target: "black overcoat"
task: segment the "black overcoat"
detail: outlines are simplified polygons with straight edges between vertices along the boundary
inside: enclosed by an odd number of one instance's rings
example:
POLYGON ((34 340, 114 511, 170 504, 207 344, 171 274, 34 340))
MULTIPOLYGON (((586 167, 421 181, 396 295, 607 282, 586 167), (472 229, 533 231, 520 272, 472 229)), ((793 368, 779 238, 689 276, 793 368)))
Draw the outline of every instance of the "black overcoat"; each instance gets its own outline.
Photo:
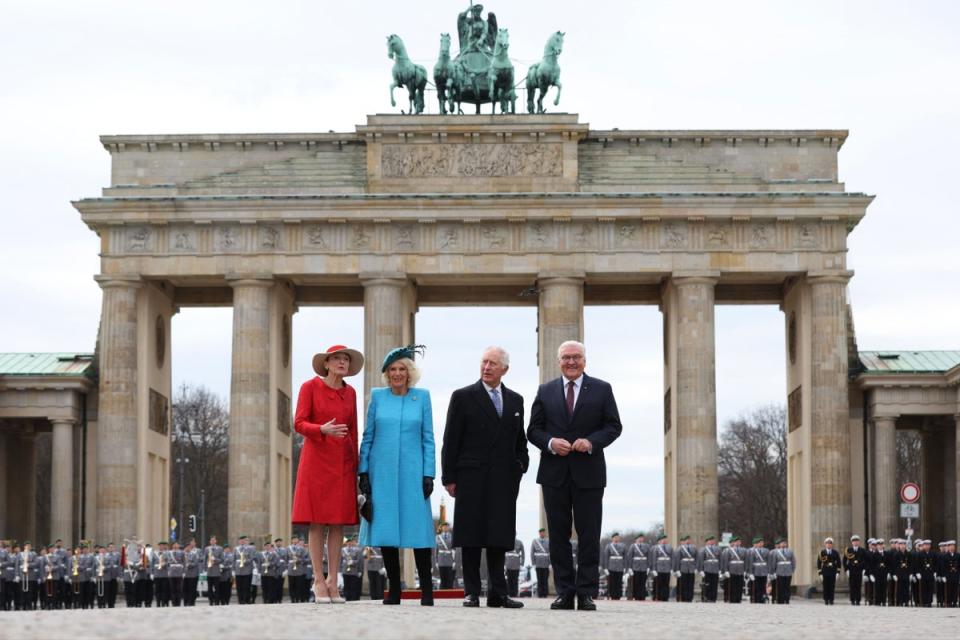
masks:
POLYGON ((523 397, 501 385, 503 405, 502 416, 498 417, 493 402, 482 382, 453 391, 449 404, 441 454, 442 480, 444 485, 456 484, 453 527, 453 546, 458 547, 487 547, 512 549, 516 538, 516 503, 520 481, 529 464, 529 459, 524 431, 523 397))

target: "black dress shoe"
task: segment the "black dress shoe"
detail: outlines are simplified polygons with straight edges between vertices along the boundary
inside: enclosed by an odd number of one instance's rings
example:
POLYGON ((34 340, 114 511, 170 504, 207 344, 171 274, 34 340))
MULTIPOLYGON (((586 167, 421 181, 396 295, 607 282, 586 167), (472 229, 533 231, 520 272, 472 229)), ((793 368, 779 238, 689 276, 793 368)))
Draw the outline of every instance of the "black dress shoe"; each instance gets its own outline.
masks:
POLYGON ((577 609, 585 611, 595 611, 597 608, 594 602, 592 597, 588 595, 579 595, 577 598, 577 609))
POLYGON ((495 608, 508 608, 517 609, 525 607, 523 603, 505 596, 501 597, 497 596, 493 596, 487 598, 487 606, 495 608))
POLYGON ((480 607, 480 602, 479 597, 475 595, 467 595, 463 602, 463 607, 480 607))
POLYGON ((551 610, 574 610, 574 599, 572 595, 568 596, 558 596, 550 606, 551 610))

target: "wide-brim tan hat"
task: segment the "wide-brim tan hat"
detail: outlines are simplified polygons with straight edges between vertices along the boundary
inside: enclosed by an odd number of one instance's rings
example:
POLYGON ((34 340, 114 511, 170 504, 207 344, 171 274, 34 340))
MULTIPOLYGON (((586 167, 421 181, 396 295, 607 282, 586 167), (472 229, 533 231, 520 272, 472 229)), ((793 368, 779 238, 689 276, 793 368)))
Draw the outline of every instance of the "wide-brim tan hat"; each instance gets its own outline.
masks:
POLYGON ((326 360, 331 356, 338 353, 346 353, 350 358, 350 365, 346 376, 353 376, 360 372, 364 363, 364 357, 360 352, 342 345, 335 345, 330 347, 327 351, 314 355, 312 362, 313 369, 320 376, 327 376, 326 360))

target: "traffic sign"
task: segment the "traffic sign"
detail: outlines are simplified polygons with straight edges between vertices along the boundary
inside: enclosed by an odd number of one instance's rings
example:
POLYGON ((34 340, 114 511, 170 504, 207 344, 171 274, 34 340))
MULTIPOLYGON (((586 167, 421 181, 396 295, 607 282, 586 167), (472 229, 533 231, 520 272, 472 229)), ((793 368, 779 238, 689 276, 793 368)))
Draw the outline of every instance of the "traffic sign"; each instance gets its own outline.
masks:
POLYGON ((900 508, 900 518, 919 518, 920 514, 920 505, 913 503, 901 503, 900 508))
POLYGON ((909 482, 902 485, 900 492, 901 502, 913 504, 919 501, 921 492, 918 484, 911 482, 909 482))

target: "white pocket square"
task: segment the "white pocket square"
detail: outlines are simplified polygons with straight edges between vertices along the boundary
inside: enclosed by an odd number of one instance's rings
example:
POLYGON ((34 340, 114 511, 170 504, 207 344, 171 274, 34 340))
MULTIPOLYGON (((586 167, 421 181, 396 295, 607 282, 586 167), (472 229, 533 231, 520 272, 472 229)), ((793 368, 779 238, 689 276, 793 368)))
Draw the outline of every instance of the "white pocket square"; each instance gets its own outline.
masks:
POLYGON ((519 417, 520 416, 519 412, 516 412, 515 415, 515 417, 519 417))

